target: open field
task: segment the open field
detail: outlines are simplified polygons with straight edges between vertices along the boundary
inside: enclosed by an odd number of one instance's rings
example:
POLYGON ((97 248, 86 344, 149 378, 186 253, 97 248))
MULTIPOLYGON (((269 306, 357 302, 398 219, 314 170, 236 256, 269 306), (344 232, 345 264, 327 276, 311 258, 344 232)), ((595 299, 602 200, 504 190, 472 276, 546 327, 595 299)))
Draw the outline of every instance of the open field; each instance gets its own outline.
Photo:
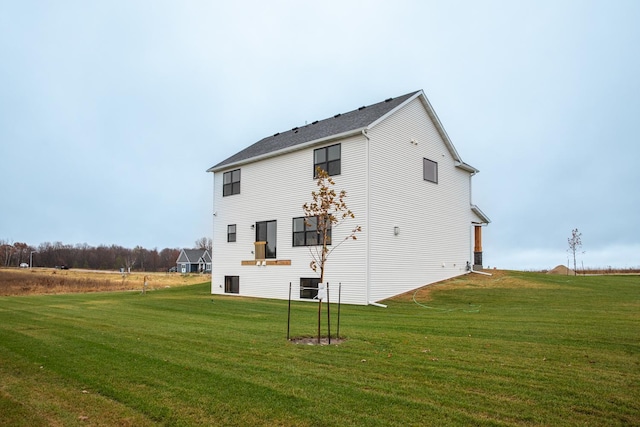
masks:
POLYGON ((24 269, 12 268, 0 268, 0 296, 15 295, 49 294, 135 290, 142 290, 144 286, 145 276, 147 281, 147 289, 149 290, 200 283, 209 279, 210 275, 190 274, 184 275, 176 273, 140 273, 136 272, 123 275, 118 272, 85 270, 78 269, 64 270, 45 268, 24 269))
MULTIPOLYGON (((636 276, 573 277, 499 271, 493 276, 467 275, 386 301, 388 308, 343 306, 341 310, 341 344, 328 346, 295 345, 286 340, 287 302, 210 295, 208 283, 154 290, 142 296, 139 292, 91 293, 0 297, 0 426, 173 425, 388 426, 426 425, 535 426, 609 426, 640 425, 640 278, 636 276)), ((292 336, 314 334, 316 304, 295 302, 292 306, 292 336)))

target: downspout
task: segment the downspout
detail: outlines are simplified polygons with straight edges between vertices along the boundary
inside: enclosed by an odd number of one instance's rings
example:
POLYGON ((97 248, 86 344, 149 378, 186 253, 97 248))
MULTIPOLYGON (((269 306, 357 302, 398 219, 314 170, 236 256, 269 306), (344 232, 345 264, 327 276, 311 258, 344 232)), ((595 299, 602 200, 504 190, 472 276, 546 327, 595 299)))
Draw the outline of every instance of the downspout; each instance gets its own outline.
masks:
POLYGON ((215 184, 215 172, 212 172, 213 190, 212 216, 212 231, 211 235, 212 239, 212 247, 210 257, 211 255, 211 294, 215 293, 213 292, 214 283, 214 250, 215 242, 214 244, 215 236, 215 231, 216 233, 215 224, 217 215, 217 211, 215 210, 216 200, 215 193, 216 189, 215 184))
POLYGON ((370 217, 371 213, 370 204, 370 139, 367 134, 367 130, 363 128, 362 133, 366 140, 365 158, 366 166, 366 172, 365 176, 366 182, 365 198, 366 210, 365 233, 366 246, 365 255, 365 274, 366 296, 365 300, 370 304, 372 304, 369 299, 370 291, 370 280, 371 276, 370 265, 370 217))
POLYGON ((387 305, 386 305, 371 301, 369 301, 368 304, 371 305, 382 308, 387 308, 387 305))
MULTIPOLYGON (((471 259, 474 259, 473 241, 474 239, 474 226, 473 222, 470 226, 470 251, 471 259)), ((473 176, 478 172, 475 171, 471 173, 469 179, 469 200, 470 206, 473 205, 472 192, 472 180, 473 176)), ((484 272, 478 271, 474 271, 472 262, 470 264, 469 273, 474 273, 488 276, 492 276, 492 274, 484 272)))
MULTIPOLYGON (((469 254, 468 252, 470 262, 470 266, 471 266, 469 271, 473 271, 474 251, 474 225, 472 220, 470 225, 469 223, 469 254)), ((472 190, 472 178, 476 173, 475 171, 470 173, 469 178, 469 204, 470 210, 473 205, 472 190)))
POLYGON ((473 268, 472 266, 469 272, 469 273, 473 273, 480 274, 488 276, 492 276, 492 274, 484 272, 478 271, 473 270, 473 268))

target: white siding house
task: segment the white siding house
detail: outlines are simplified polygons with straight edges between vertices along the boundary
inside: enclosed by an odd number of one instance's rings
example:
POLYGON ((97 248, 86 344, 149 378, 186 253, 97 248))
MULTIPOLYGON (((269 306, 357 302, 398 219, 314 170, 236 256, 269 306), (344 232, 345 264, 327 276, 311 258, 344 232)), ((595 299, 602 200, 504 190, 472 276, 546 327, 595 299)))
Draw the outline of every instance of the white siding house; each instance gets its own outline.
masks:
POLYGON ((313 285, 319 275, 311 270, 309 247, 294 245, 294 219, 303 217, 302 205, 311 200, 311 191, 315 190, 314 167, 317 161, 327 161, 321 165, 333 176, 336 191, 347 190, 346 202, 356 218, 332 230, 332 242, 339 242, 357 225, 363 227, 356 240, 350 240, 336 248, 328 260, 325 281, 330 283, 330 301, 337 301, 337 285, 341 283, 341 302, 353 304, 369 304, 438 281, 467 273, 470 267, 481 268, 482 256, 480 227, 489 223, 489 219, 471 201, 471 177, 479 171, 463 162, 447 135, 424 93, 417 91, 271 136, 263 139, 209 169, 214 175, 214 215, 212 293, 286 299, 292 283, 292 300, 310 299, 314 293, 300 287, 313 285))

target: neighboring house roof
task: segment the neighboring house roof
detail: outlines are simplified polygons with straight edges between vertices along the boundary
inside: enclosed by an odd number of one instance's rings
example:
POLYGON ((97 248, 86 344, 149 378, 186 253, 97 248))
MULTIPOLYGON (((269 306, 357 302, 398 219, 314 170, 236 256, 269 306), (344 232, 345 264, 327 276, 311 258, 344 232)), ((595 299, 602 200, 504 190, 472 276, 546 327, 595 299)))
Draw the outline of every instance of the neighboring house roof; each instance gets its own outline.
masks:
POLYGON ((207 249, 182 249, 176 263, 185 263, 196 264, 200 262, 211 262, 211 257, 207 249))
POLYGON ((396 110, 415 98, 419 97, 430 115, 449 150, 457 162, 457 166, 473 173, 479 172, 478 170, 463 162, 454 147, 422 90, 419 90, 394 98, 389 98, 384 101, 368 106, 364 106, 352 111, 314 122, 266 137, 208 169, 207 172, 216 172, 224 169, 260 159, 303 148, 307 146, 359 133, 374 126, 396 110))

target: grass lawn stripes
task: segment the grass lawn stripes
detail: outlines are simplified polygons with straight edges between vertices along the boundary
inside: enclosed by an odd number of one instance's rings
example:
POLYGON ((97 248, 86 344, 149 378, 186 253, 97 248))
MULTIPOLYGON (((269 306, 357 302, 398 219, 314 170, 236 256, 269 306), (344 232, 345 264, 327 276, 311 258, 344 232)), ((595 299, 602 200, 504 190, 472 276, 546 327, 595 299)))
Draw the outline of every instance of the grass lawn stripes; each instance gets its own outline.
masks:
MULTIPOLYGON (((430 425, 530 426, 535 425, 640 425, 640 279, 636 276, 567 277, 532 273, 500 272, 491 277, 469 275, 431 286, 385 302, 389 308, 342 306, 341 320, 342 344, 326 346, 298 345, 286 341, 287 302, 210 295, 209 283, 154 290, 147 293, 127 292, 0 297, 0 426, 169 425, 389 426, 430 425)), ((314 335, 316 326, 317 305, 308 303, 293 303, 291 336, 314 335)))

